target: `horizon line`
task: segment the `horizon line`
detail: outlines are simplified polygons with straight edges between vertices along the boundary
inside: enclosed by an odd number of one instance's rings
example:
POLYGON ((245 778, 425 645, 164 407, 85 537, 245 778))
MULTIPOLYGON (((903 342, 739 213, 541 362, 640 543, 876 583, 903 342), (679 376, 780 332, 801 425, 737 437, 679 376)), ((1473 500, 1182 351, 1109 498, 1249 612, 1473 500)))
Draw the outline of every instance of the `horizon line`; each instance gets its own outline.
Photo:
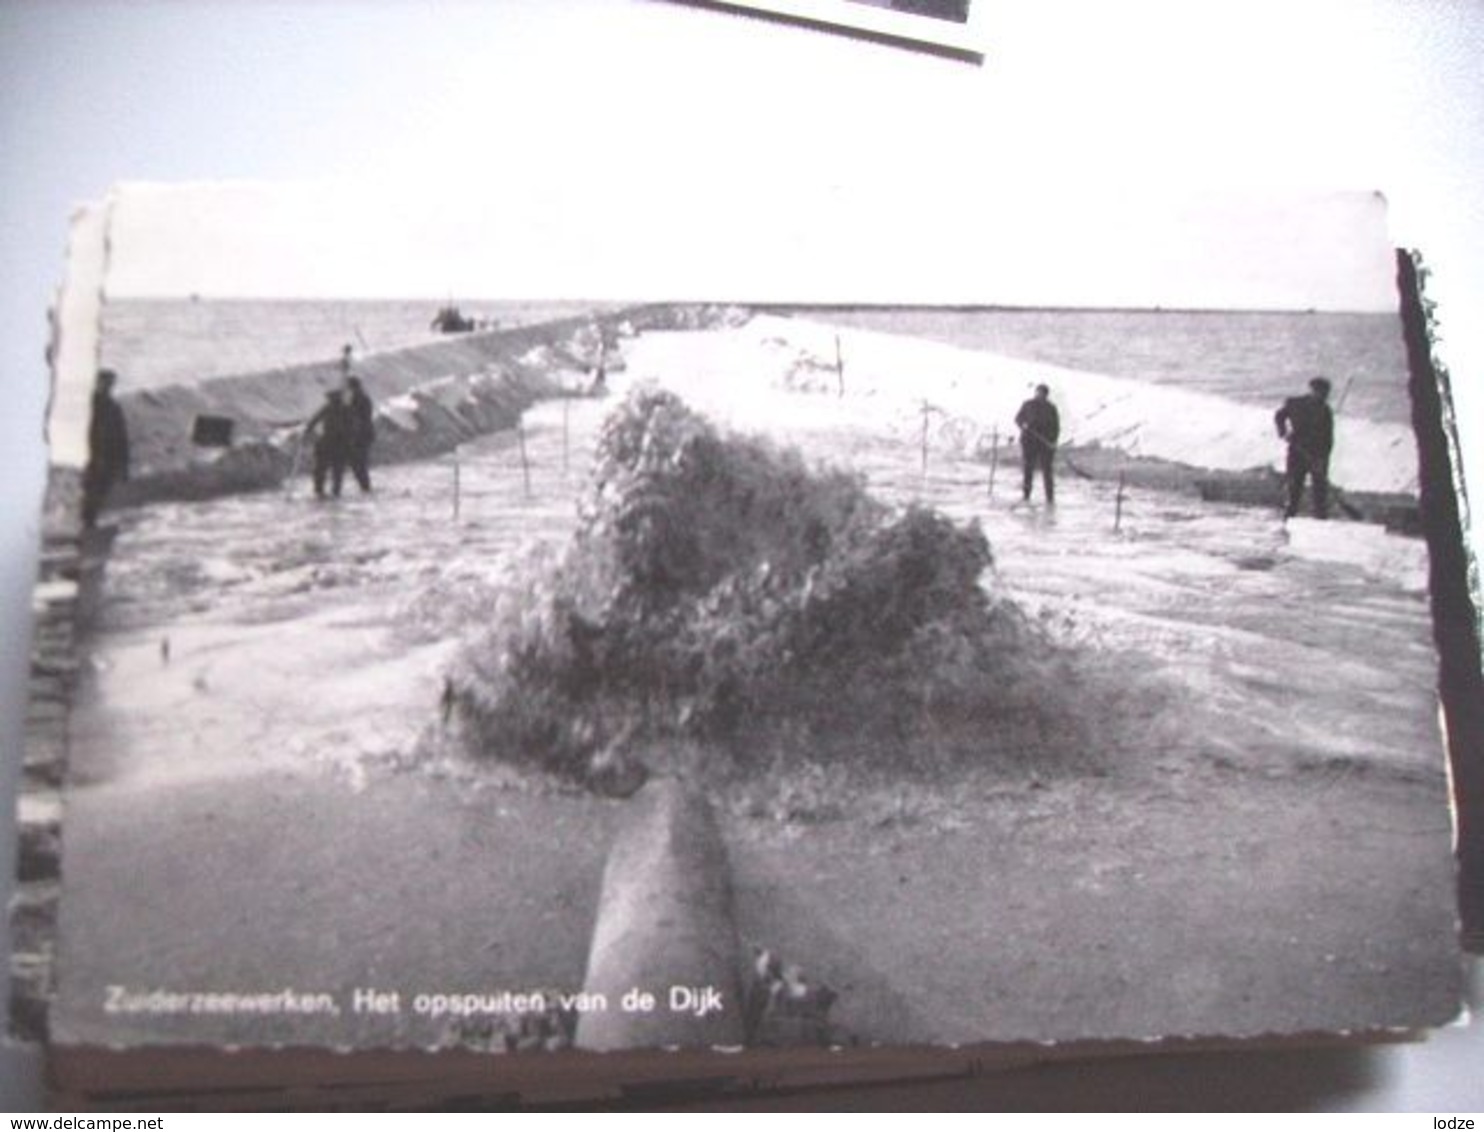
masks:
POLYGON ((962 313, 1016 312, 1225 314, 1400 314, 1400 299, 1397 307, 1293 306, 1220 306, 1108 303, 1042 303, 885 301, 879 300, 802 300, 714 298, 619 299, 458 295, 310 295, 132 293, 105 296, 104 306, 111 302, 184 302, 382 303, 391 302, 442 304, 473 303, 586 306, 618 308, 669 305, 724 305, 772 310, 848 311, 853 310, 947 311, 962 313))

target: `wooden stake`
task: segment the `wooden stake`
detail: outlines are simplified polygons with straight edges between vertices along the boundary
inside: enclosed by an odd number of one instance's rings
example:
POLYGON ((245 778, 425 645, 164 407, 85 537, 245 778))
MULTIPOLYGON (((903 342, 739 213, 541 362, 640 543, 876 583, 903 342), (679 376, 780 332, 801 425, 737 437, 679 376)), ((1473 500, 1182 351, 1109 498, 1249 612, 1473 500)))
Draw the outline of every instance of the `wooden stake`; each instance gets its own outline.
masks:
POLYGON ((837 396, 843 398, 845 393, 844 370, 843 356, 840 337, 838 333, 834 336, 837 365, 837 396))
POLYGON ((562 467, 563 475, 566 476, 569 470, 569 427, 570 405, 570 395, 562 398, 563 409, 562 428, 562 467))
POLYGON ((928 424, 931 408, 928 402, 924 399, 921 409, 922 419, 921 442, 921 476, 925 481, 928 457, 928 424))
POLYGON ((522 468, 525 497, 529 500, 531 493, 529 461, 525 442, 522 416, 517 421, 517 431, 519 450, 522 468))
POLYGON ((991 465, 988 486, 988 496, 993 499, 997 471, 999 442, 998 437, 998 431, 997 426, 993 429, 992 438, 991 465))
POLYGON ((453 451, 453 517, 456 521, 460 517, 461 497, 461 484, 460 451, 456 445, 453 451))
POLYGON ((1125 473, 1120 471, 1118 487, 1115 502, 1115 515, 1114 532, 1119 531, 1121 523, 1121 514, 1124 497, 1125 481, 1125 473))

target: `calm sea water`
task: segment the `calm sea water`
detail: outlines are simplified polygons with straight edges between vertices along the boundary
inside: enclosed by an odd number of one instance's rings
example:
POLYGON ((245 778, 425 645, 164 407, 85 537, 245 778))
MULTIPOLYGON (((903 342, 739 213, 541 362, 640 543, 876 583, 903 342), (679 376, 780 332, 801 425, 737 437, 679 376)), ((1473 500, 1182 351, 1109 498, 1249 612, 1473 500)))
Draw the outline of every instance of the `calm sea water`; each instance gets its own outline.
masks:
POLYGON ((1340 414, 1410 425, 1406 358, 1399 315, 1388 313, 1307 313, 1069 310, 832 309, 809 312, 810 317, 883 332, 912 335, 1029 360, 1213 393, 1246 404, 1277 407, 1284 397, 1304 392, 1311 377, 1328 376, 1334 385, 1333 404, 1343 397, 1340 414))
MULTIPOLYGON (((121 391, 179 383, 190 384, 212 377, 249 373, 270 368, 336 359, 349 343, 358 355, 445 339, 429 325, 442 303, 435 300, 114 300, 105 306, 102 319, 102 364, 119 371, 121 391)), ((493 319, 504 328, 558 319, 613 306, 586 302, 491 302, 452 300, 466 317, 493 319)))
MULTIPOLYGON (((1241 403, 1277 407, 1283 397, 1304 391, 1309 378, 1323 373, 1333 381, 1341 414, 1403 424, 1410 422, 1405 355, 1398 316, 1392 314, 1057 310, 982 310, 829 308, 800 312, 803 316, 866 329, 915 336, 1029 360, 1215 393, 1241 403)), ((440 304, 435 301, 123 301, 110 302, 104 313, 103 362, 121 372, 121 389, 140 388, 334 358, 347 342, 363 353, 439 339, 427 326, 440 304)), ((498 303, 459 300, 462 312, 512 326, 571 316, 603 305, 582 302, 498 303)))

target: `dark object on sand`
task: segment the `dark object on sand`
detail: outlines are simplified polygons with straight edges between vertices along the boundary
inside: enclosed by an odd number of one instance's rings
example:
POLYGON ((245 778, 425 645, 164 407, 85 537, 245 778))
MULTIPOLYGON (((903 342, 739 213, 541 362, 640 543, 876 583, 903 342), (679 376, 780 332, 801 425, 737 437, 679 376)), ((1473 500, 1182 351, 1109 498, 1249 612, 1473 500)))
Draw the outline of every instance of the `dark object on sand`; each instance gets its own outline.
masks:
MULTIPOLYGON (((1202 501, 1235 503, 1249 506, 1283 508, 1288 498, 1289 478, 1269 473, 1259 475, 1239 474, 1201 478, 1194 482, 1202 501)), ((1357 521, 1368 521, 1366 512, 1331 482, 1328 486, 1329 498, 1347 518, 1357 521)), ((1390 508, 1400 515, 1408 506, 1403 496, 1383 496, 1373 493, 1366 499, 1395 501, 1390 508)), ((1382 519, 1390 525, 1390 510, 1382 519)))
POLYGON ((443 333, 461 333, 473 331, 476 327, 475 320, 464 316, 456 305, 449 305, 441 308, 430 323, 430 328, 443 333))
POLYGON ((1285 482, 1283 478, 1273 473, 1266 471, 1258 474, 1221 476, 1196 479, 1195 486, 1202 500, 1206 502, 1222 502, 1261 507, 1279 507, 1283 506, 1285 482))
POLYGON ((230 447, 233 439, 234 423, 232 419, 220 416, 202 414, 195 417, 191 437, 193 445, 204 447, 230 447))

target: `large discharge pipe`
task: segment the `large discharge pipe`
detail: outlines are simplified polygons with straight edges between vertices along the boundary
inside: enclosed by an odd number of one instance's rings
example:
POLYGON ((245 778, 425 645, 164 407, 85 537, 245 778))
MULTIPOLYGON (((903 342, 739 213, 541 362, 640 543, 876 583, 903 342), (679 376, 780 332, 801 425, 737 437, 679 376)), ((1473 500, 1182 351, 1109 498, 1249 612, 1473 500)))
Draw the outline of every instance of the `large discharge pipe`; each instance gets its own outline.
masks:
POLYGON ((665 1047, 736 1047, 744 1042, 743 1010, 738 991, 738 955, 727 857, 712 808, 703 793, 675 778, 652 779, 633 800, 607 860, 584 983, 589 999, 602 994, 608 1008, 580 1015, 575 1040, 580 1049, 605 1050, 665 1047))

